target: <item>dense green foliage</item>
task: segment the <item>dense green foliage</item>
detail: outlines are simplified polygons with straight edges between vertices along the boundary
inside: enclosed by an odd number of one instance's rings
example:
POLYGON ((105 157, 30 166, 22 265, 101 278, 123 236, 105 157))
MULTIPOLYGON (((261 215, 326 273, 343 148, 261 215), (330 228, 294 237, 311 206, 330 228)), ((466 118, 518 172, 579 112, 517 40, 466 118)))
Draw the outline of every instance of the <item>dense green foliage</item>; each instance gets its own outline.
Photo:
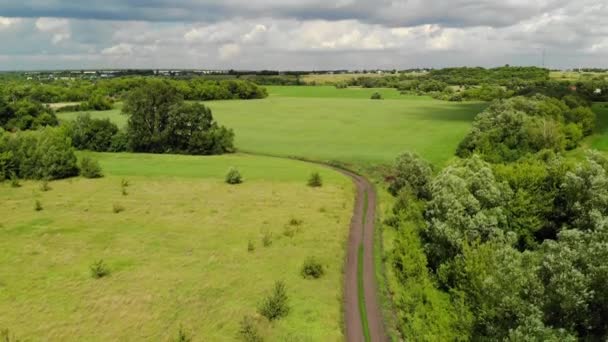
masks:
POLYGON ((8 179, 13 175, 20 178, 31 179, 57 179, 70 177, 78 174, 75 154, 70 139, 64 130, 59 128, 45 128, 40 130, 12 133, 0 133, 0 180, 8 179))
POLYGON ((397 159, 389 179, 389 191, 397 197, 393 210, 395 216, 386 221, 398 231, 389 262, 399 283, 394 297, 400 328, 405 336, 413 339, 440 340, 530 340, 565 341, 581 339, 604 340, 608 337, 608 272, 604 266, 608 257, 608 159, 590 151, 584 161, 576 162, 564 159, 558 152, 577 146, 580 139, 594 130, 595 118, 586 101, 577 96, 567 96, 562 100, 541 96, 519 97, 495 102, 476 118, 471 132, 460 145, 458 153, 463 159, 456 160, 432 178, 428 171, 421 172, 422 161, 410 154, 404 154, 397 159), (427 184, 428 196, 419 196, 412 184, 427 184))
MULTIPOLYGON (((82 80, 60 80, 41 82, 17 80, 4 82, 0 95, 12 102, 17 102, 24 99, 42 103, 77 102, 83 102, 81 110, 97 110, 101 107, 107 107, 110 98, 122 98, 131 90, 146 84, 152 78, 138 77, 123 77, 96 81, 82 80)), ((233 79, 229 80, 211 80, 202 78, 182 79, 164 79, 178 90, 179 94, 187 100, 252 99, 267 97, 266 90, 249 81, 233 79)))
MULTIPOLYGON (((461 157, 466 157, 476 153, 480 154, 487 160, 493 162, 514 161, 528 154, 537 152, 545 149, 557 152, 576 147, 584 135, 589 135, 593 130, 595 115, 589 107, 580 107, 570 108, 564 101, 539 95, 530 98, 518 97, 495 102, 484 111, 476 117, 471 131, 459 145, 457 155, 461 157)), ((580 103, 573 103, 574 107, 580 103)))
POLYGON ((218 154, 229 152, 234 152, 233 142, 234 132, 214 122, 210 109, 201 104, 184 102, 181 93, 170 82, 157 80, 150 80, 143 85, 135 89, 128 95, 123 108, 123 112, 129 115, 127 132, 130 148, 137 152, 195 154, 199 155, 218 154))
POLYGON ((27 99, 22 99, 13 102, 9 102, 0 95, 0 127, 10 131, 21 130, 35 129, 40 127, 57 125, 57 120, 52 109, 38 102, 27 99))
POLYGON ((88 150, 100 152, 115 151, 123 151, 125 146, 120 143, 118 135, 119 131, 118 127, 108 119, 92 119, 90 114, 78 116, 76 120, 69 124, 73 146, 77 149, 82 150, 88 150))

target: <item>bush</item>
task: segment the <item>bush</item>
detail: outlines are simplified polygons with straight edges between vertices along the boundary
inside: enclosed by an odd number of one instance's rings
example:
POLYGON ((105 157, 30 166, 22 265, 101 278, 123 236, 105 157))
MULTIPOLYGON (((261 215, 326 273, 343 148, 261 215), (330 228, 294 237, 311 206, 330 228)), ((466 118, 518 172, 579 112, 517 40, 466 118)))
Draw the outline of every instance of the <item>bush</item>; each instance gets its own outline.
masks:
POLYGON ((124 206, 123 206, 119 204, 113 204, 113 213, 117 213, 116 214, 123 212, 125 210, 124 206))
POLYGON ((41 179, 46 178, 50 180, 70 177, 78 174, 77 160, 70 140, 65 129, 48 127, 36 131, 18 132, 14 134, 0 134, 0 169, 0 173, 7 174, 15 173, 15 177, 26 179, 41 179))
POLYGON ((113 150, 112 146, 114 137, 119 131, 117 126, 108 119, 92 119, 89 114, 83 114, 78 116, 71 126, 71 133, 73 146, 80 150, 89 150, 93 151, 104 152, 113 150))
POLYGON ((48 179, 43 179, 40 185, 40 190, 44 192, 51 190, 48 179))
POLYGON ((182 326, 180 326, 177 338, 174 340, 177 342, 190 342, 192 341, 192 337, 190 337, 190 336, 182 326))
POLYGON ((256 251, 255 250, 255 245, 251 239, 250 241, 249 239, 248 244, 247 250, 250 252, 256 251))
POLYGON ((383 99, 382 95, 378 92, 376 92, 372 94, 371 97, 372 100, 381 100, 383 99))
POLYGON ((86 156, 81 159, 80 164, 80 173, 83 177, 92 179, 93 178, 98 178, 103 177, 103 173, 99 164, 96 160, 86 156))
POLYGON ((91 276, 96 279, 102 278, 109 275, 110 273, 109 269, 102 259, 98 261, 94 262, 90 267, 91 276))
POLYGON ((10 181, 11 187, 16 188, 21 187, 19 180, 15 174, 16 173, 11 173, 10 177, 10 181))
POLYGON ((242 177, 240 173, 237 168, 231 167, 225 177, 225 182, 233 185, 242 183, 242 177))
POLYGON ((324 266, 313 257, 308 257, 305 261, 302 267, 301 273, 304 278, 309 279, 317 279, 323 276, 324 272, 324 266))
POLYGON ((307 184, 311 187, 321 187, 322 185, 322 179, 319 173, 317 172, 313 172, 310 176, 307 184))
POLYGON ((42 211, 43 209, 43 208, 39 200, 37 200, 35 201, 34 210, 37 211, 42 211))
POLYGON ((259 332, 254 319, 249 316, 244 316, 240 323, 239 334, 243 341, 248 342, 262 342, 263 339, 259 332))
POLYGON ((263 236, 262 241, 264 247, 269 247, 272 243, 272 233, 268 232, 265 232, 263 236))
POLYGON ((271 294, 264 299, 260 305, 258 309, 259 313, 266 318, 271 321, 279 319, 284 317, 288 314, 290 309, 288 305, 288 297, 286 293, 286 288, 284 282, 280 281, 277 281, 271 294))
POLYGON ((429 187, 432 175, 432 171, 431 164, 414 153, 406 152, 397 157, 391 171, 391 175, 387 179, 389 185, 388 190, 394 197, 404 188, 410 190, 416 197, 429 199, 429 187))

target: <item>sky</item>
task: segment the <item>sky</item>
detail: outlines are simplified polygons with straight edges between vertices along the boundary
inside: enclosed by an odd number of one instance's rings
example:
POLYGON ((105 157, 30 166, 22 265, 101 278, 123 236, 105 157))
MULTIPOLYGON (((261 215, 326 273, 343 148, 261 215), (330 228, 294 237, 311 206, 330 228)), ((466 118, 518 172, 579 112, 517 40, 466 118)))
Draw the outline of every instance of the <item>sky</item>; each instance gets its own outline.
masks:
POLYGON ((116 68, 184 68, 258 70, 394 69, 459 66, 542 65, 542 55, 545 50, 545 66, 553 68, 608 67, 608 0, 357 0, 109 0, 101 1, 43 0, 0 0, 0 70, 116 68))

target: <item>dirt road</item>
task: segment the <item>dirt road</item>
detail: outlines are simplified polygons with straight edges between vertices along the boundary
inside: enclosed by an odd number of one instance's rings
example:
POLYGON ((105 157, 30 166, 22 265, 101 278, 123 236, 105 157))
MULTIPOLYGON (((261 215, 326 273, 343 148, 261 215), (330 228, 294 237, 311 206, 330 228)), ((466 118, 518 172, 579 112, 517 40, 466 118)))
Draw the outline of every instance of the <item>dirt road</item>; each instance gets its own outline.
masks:
POLYGON ((388 341, 382 319, 382 315, 379 300, 377 294, 377 286, 375 276, 374 257, 373 253, 374 243, 374 233, 376 201, 376 193, 369 181, 363 177, 348 171, 336 169, 340 172, 350 177, 356 185, 356 195, 355 204, 348 244, 345 268, 344 306, 346 338, 348 342, 366 341, 363 326, 367 324, 369 333, 367 341, 388 341), (359 274, 359 254, 362 247, 362 275, 359 274), (359 304, 359 290, 364 294, 365 306, 359 304), (365 308, 365 312, 361 316, 361 307, 365 308))

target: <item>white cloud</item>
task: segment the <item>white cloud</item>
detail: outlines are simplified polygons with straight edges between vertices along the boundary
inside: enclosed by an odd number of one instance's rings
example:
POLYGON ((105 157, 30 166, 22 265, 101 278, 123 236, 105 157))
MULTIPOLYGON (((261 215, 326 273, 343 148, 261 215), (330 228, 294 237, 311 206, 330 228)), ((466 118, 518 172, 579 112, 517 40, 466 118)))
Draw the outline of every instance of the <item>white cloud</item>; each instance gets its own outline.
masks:
POLYGON ((125 43, 120 43, 120 44, 112 46, 104 49, 100 52, 104 55, 115 56, 125 56, 132 55, 133 53, 133 45, 125 43))
POLYGON ((228 44, 225 44, 219 47, 218 51, 219 57, 222 60, 227 60, 232 58, 236 56, 241 52, 241 47, 237 44, 232 43, 228 44))
POLYGON ((51 36, 51 42, 54 44, 58 44, 63 41, 70 39, 71 35, 70 25, 68 19, 46 18, 40 18, 34 23, 37 29, 42 32, 49 33, 51 36))

